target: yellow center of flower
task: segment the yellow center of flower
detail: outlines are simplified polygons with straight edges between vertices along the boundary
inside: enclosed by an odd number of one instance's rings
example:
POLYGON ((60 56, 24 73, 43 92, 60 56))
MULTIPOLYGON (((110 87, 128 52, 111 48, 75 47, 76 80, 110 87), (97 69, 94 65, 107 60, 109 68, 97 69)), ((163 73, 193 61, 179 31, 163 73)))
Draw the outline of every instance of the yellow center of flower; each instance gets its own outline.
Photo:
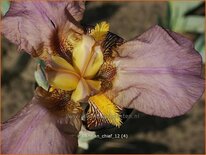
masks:
POLYGON ((74 90, 72 94, 71 99, 76 102, 81 100, 90 95, 92 91, 97 91, 99 90, 101 86, 101 82, 99 81, 93 80, 94 77, 100 68, 103 63, 103 55, 100 46, 95 44, 95 39, 88 35, 83 35, 82 38, 76 45, 73 49, 72 54, 73 66, 64 59, 59 56, 52 56, 51 58, 52 62, 51 65, 52 69, 47 71, 48 78, 50 85, 51 85, 55 88, 71 91, 74 90))
POLYGON ((66 45, 73 47, 71 51, 72 53, 72 65, 63 58, 59 56, 51 56, 51 69, 48 69, 47 72, 48 81, 52 87, 64 90, 73 91, 71 98, 73 101, 77 102, 82 100, 89 96, 93 91, 99 91, 101 87, 101 82, 97 80, 94 80, 94 78, 103 63, 103 53, 100 46, 99 41, 103 40, 109 29, 109 25, 104 22, 99 24, 91 31, 90 35, 83 35, 77 40, 75 36, 75 32, 71 32, 66 39, 67 40, 66 45))
POLYGON ((104 62, 103 53, 101 47, 101 43, 104 39, 109 30, 109 25, 105 22, 96 25, 94 29, 87 35, 83 34, 83 35, 76 34, 75 32, 71 32, 63 42, 63 50, 68 49, 71 53, 72 63, 58 55, 53 55, 50 57, 49 66, 46 71, 49 84, 52 86, 52 89, 59 89, 73 92, 71 95, 71 100, 75 102, 87 101, 91 104, 95 105, 95 107, 99 109, 99 112, 103 114, 107 121, 116 126, 120 126, 121 120, 119 115, 119 111, 115 105, 105 96, 100 92, 101 85, 101 81, 96 78, 95 77, 104 62))

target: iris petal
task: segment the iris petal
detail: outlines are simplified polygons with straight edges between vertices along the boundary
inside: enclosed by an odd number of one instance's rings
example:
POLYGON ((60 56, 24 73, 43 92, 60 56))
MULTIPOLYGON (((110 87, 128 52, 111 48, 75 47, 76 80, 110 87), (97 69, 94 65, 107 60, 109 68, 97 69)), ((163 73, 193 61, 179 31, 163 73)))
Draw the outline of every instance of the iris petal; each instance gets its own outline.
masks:
POLYGON ((80 101, 80 100, 85 98, 86 97, 90 94, 90 91, 89 87, 84 79, 81 79, 78 84, 75 91, 73 93, 71 99, 76 102, 80 101))
POLYGON ((46 107, 42 106, 47 103, 52 105, 59 103, 59 99, 56 103, 50 98, 49 94, 38 96, 40 92, 36 92, 36 96, 18 113, 8 121, 2 124, 2 128, 1 133, 3 142, 1 145, 1 149, 2 153, 7 154, 52 154, 59 153, 64 154, 71 153, 75 151, 77 146, 77 133, 81 127, 81 123, 79 119, 81 113, 79 113, 73 117, 57 117, 51 113, 46 107), (72 125, 76 123, 76 126, 72 125))
POLYGON ((101 81, 90 80, 86 80, 86 81, 90 88, 96 90, 100 90, 101 86, 101 81))
POLYGON ((89 36, 84 35, 83 34, 82 39, 76 46, 73 50, 73 61, 76 68, 77 69, 78 69, 81 74, 85 68, 87 63, 88 63, 90 58, 92 54, 92 48, 95 43, 94 39, 93 38, 89 36))
POLYGON ((42 48, 42 43, 49 48, 50 44, 50 39, 52 34, 57 27, 66 28, 79 29, 78 27, 79 25, 77 21, 81 20, 83 15, 84 9, 84 2, 75 2, 67 1, 57 2, 53 2, 44 1, 46 2, 34 1, 32 2, 28 1, 22 2, 12 1, 9 10, 4 17, 2 21, 3 26, 2 27, 2 31, 6 38, 19 46, 19 48, 24 50, 30 54, 34 55, 40 52, 38 48, 42 48))
POLYGON ((115 62, 117 65, 117 76, 113 84, 112 94, 108 92, 108 96, 111 95, 111 98, 115 103, 124 107, 133 108, 150 115, 155 115, 163 117, 172 117, 184 114, 191 109, 194 104, 201 96, 204 90, 204 80, 201 76, 201 56, 195 50, 191 41, 173 32, 164 29, 158 26, 155 26, 137 38, 122 45, 118 49, 120 57, 116 58, 115 62))
POLYGON ((51 59, 51 61, 52 59, 51 64, 54 69, 64 69, 66 72, 67 70, 70 71, 75 72, 75 70, 71 64, 70 64, 64 59, 58 56, 52 56, 51 59))
POLYGON ((77 86, 79 80, 77 76, 73 74, 71 74, 64 72, 57 72, 52 70, 50 71, 51 70, 47 71, 47 74, 48 80, 50 84, 51 85, 56 88, 58 88, 64 90, 74 90, 77 86))
POLYGON ((84 76, 86 78, 91 78, 95 76, 95 75, 98 71, 103 63, 103 56, 102 52, 100 48, 100 46, 96 46, 94 49, 94 53, 91 58, 89 63, 85 71, 84 76))

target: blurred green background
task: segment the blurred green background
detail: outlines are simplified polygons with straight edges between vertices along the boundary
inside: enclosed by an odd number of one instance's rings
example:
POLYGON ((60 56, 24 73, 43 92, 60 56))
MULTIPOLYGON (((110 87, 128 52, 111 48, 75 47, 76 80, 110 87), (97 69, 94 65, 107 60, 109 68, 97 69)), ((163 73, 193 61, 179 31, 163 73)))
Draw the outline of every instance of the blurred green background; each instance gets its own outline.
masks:
MULTIPOLYGON (((126 121, 120 129, 114 128, 96 132, 100 135, 105 134, 127 134, 129 138, 117 139, 112 139, 108 138, 100 139, 99 138, 93 139, 88 143, 89 137, 83 138, 80 135, 80 145, 78 153, 205 153, 204 147, 205 143, 204 138, 204 96, 199 101, 189 113, 183 116, 170 119, 150 116, 138 112, 134 112, 138 117, 126 121)), ((205 47, 204 26, 205 10, 203 1, 171 1, 167 2, 86 2, 86 11, 82 23, 95 25, 95 23, 102 21, 106 21, 110 23, 111 28, 111 32, 115 33, 127 40, 131 39, 136 36, 141 34, 153 25, 157 24, 182 34, 194 41, 196 50, 200 52, 205 63, 205 47)), ((34 72, 36 68, 36 60, 30 58, 30 56, 24 53, 18 54, 16 46, 10 43, 2 36, 2 108, 2 121, 6 120, 12 116, 24 106, 33 96, 34 84, 34 72)), ((3 0, 1 4, 1 15, 3 16, 10 6, 8 1, 3 0)), ((81 132, 80 134, 85 134, 85 132, 81 132)), ((95 133, 87 133, 92 135, 95 133)))

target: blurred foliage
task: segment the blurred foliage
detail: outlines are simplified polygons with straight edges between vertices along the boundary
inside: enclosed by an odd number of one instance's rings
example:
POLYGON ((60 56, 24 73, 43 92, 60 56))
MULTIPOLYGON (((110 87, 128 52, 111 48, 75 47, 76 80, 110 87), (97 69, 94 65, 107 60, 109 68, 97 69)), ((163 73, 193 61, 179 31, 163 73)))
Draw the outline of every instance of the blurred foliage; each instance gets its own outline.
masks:
POLYGON ((1 14, 4 15, 6 15, 4 14, 8 11, 10 4, 9 0, 1 0, 0 4, 1 6, 1 14))
POLYGON ((188 2, 180 1, 169 1, 168 4, 167 15, 165 19, 161 19, 159 20, 159 24, 160 24, 166 28, 170 29, 176 32, 183 33, 187 32, 200 33, 204 33, 204 16, 201 14, 195 14, 196 9, 201 9, 202 7, 201 8, 202 4, 204 9, 204 3, 201 1, 192 1, 188 2), (193 11, 195 12, 190 12, 193 11))
POLYGON ((168 4, 167 15, 165 19, 159 19, 159 24, 164 27, 176 32, 184 34, 192 34, 192 38, 195 42, 195 48, 202 56, 204 63, 205 61, 205 43, 204 45, 205 40, 204 35, 205 35, 204 22, 204 2, 202 1, 188 1, 190 2, 182 1, 169 1, 168 4))
POLYGON ((202 33, 197 39, 195 43, 195 49, 200 52, 201 55, 203 59, 204 64, 205 62, 205 33, 202 33))

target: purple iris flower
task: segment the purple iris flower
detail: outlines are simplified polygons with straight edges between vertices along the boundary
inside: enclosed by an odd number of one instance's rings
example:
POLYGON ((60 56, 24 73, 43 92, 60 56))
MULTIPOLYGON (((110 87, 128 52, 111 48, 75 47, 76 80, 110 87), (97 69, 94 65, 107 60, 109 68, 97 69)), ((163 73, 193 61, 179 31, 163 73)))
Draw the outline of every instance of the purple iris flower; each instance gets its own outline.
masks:
POLYGON ((109 124, 120 127, 122 123, 120 116, 122 108, 132 108, 147 114, 162 117, 173 117, 182 115, 189 111, 197 100, 200 98, 204 90, 204 80, 201 76, 202 68, 202 62, 201 57, 195 49, 192 42, 186 38, 176 33, 156 25, 152 27, 141 35, 129 41, 125 41, 121 37, 109 32, 109 24, 105 22, 100 23, 93 27, 85 27, 80 24, 85 9, 84 2, 73 1, 38 1, 16 2, 12 1, 9 10, 3 18, 2 23, 2 32, 5 37, 13 43, 18 45, 19 49, 23 50, 31 55, 44 61, 46 65, 45 72, 47 80, 49 84, 49 89, 38 87, 32 100, 15 116, 3 124, 2 131, 2 153, 74 153, 77 147, 77 137, 82 125, 81 117, 84 112, 87 117, 85 121, 85 126, 89 129, 95 128, 109 124), (89 107, 87 111, 83 107, 86 103, 89 107))

